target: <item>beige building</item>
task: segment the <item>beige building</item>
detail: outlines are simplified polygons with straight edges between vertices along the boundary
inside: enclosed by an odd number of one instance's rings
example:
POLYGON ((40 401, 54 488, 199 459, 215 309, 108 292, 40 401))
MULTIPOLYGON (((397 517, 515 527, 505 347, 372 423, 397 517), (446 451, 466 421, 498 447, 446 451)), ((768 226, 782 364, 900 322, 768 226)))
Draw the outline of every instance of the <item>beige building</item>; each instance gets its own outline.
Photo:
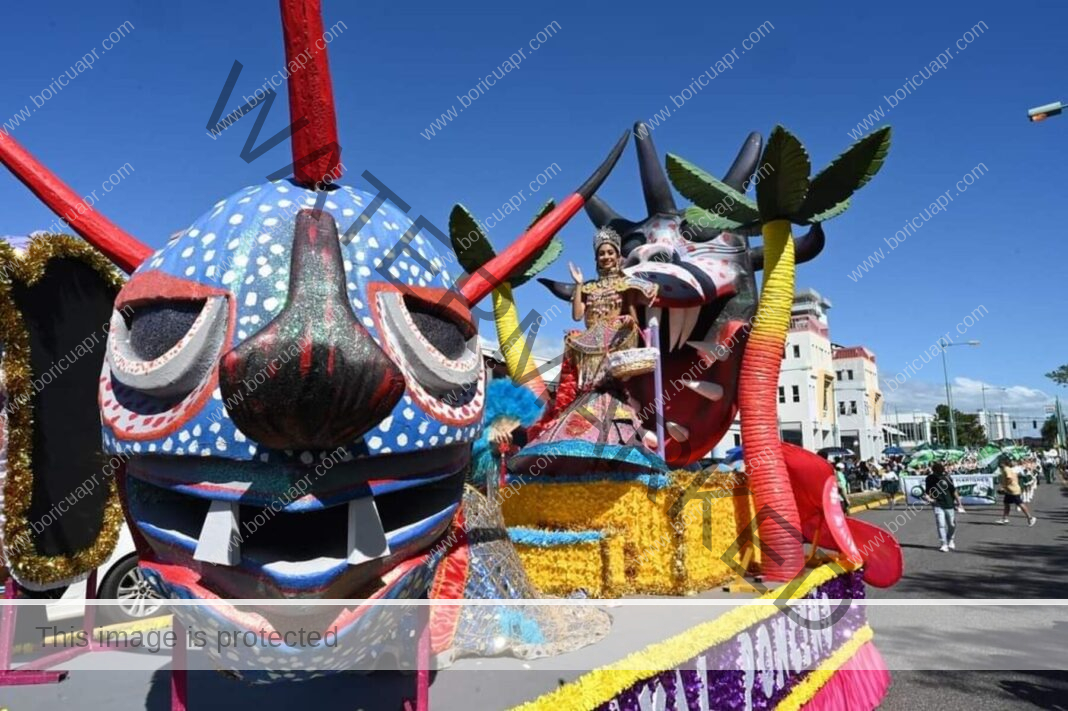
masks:
POLYGON ((779 429, 783 440, 816 451, 822 448, 837 446, 837 419, 834 406, 835 376, 827 315, 832 303, 814 290, 808 289, 797 294, 794 299, 789 330, 779 377, 778 396, 779 429))
POLYGON ((883 417, 883 395, 879 389, 878 372, 874 353, 864 346, 844 347, 834 345, 833 364, 835 372, 837 410, 842 446, 851 449, 864 460, 873 457, 878 459, 885 445, 883 417))

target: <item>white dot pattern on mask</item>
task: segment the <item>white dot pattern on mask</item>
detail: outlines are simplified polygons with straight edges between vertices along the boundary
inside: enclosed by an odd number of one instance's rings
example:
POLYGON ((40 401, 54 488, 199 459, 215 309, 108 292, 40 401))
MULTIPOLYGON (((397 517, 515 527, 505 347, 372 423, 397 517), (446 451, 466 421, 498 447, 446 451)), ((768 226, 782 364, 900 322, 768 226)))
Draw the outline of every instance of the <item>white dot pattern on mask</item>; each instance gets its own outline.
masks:
MULTIPOLYGON (((172 242, 151 257, 140 269, 152 269, 229 294, 234 310, 233 338, 222 347, 225 353, 270 324, 289 301, 289 276, 294 225, 298 211, 315 199, 315 193, 290 182, 281 181, 246 188, 219 202, 172 242)), ((291 461, 303 455, 261 448, 233 426, 217 384, 212 379, 197 390, 199 396, 210 386, 202 402, 192 403, 188 397, 171 409, 151 409, 144 398, 126 408, 112 396, 113 411, 105 431, 113 434, 108 447, 119 448, 137 442, 169 455, 216 456, 236 460, 291 461)), ((352 240, 341 246, 348 296, 356 319, 379 344, 382 338, 369 307, 368 286, 377 282, 448 289, 454 286, 441 255, 448 247, 418 233, 409 245, 389 255, 412 224, 411 219, 387 200, 357 233, 346 236, 352 240), (434 272, 427 271, 419 261, 433 265, 434 272)), ((406 395, 389 416, 375 426, 370 436, 351 444, 344 456, 391 454, 438 446, 446 436, 452 442, 473 440, 479 426, 442 425, 435 414, 406 395), (441 431, 432 441, 420 435, 441 431)), ((323 208, 333 217, 342 236, 375 196, 346 186, 332 191, 323 208)), ((470 410, 481 409, 480 397, 470 410)))

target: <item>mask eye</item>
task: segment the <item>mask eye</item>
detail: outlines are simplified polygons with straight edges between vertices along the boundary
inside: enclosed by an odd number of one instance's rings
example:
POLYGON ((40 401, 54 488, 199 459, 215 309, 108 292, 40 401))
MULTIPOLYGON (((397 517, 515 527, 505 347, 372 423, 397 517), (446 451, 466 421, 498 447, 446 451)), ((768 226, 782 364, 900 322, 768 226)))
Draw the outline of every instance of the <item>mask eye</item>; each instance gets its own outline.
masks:
POLYGON ((438 398, 444 398, 458 390, 469 388, 477 379, 481 366, 475 330, 465 312, 448 293, 442 293, 440 299, 434 299, 432 294, 389 292, 382 291, 377 297, 378 315, 391 343, 404 359, 406 365, 420 385, 428 392, 438 398))
POLYGON ((481 412, 484 375, 476 330, 468 310, 461 303, 457 294, 440 289, 409 288, 402 293, 389 287, 378 288, 372 298, 373 312, 388 349, 404 373, 411 396, 431 414, 445 422, 466 424, 476 419, 481 412))
POLYGON ((226 333, 227 311, 225 298, 216 296, 198 300, 159 300, 129 304, 112 314, 108 358, 114 378, 121 383, 142 393, 159 398, 173 398, 185 396, 204 380, 214 367, 226 333))
POLYGON ((406 294, 403 298, 404 305, 416 328, 426 341, 448 359, 456 360, 463 357, 475 333, 472 325, 460 316, 426 301, 406 294))
POLYGON ((131 348, 134 354, 144 361, 154 360, 168 353, 192 327, 205 305, 204 300, 191 302, 172 302, 150 303, 136 308, 130 307, 123 316, 128 329, 131 348))

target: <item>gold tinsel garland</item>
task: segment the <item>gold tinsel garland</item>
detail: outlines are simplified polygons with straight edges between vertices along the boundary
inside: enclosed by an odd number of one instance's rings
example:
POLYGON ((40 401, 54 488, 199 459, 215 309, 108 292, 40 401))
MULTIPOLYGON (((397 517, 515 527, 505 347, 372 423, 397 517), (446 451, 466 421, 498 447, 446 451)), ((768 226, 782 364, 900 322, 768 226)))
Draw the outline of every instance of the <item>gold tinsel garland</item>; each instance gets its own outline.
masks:
MULTIPOLYGON (((48 234, 34 237, 20 258, 9 243, 0 241, 0 343, 4 344, 4 382, 9 402, 24 403, 8 412, 7 475, 3 483, 5 518, 3 541, 33 540, 27 515, 32 497, 33 471, 31 458, 34 427, 29 338, 23 319, 12 298, 12 284, 16 281, 31 287, 44 276, 47 265, 53 259, 76 259, 96 270, 117 293, 123 285, 123 278, 108 259, 84 242, 72 236, 48 234)), ((98 567, 111 555, 117 542, 123 517, 114 476, 109 483, 109 494, 99 535, 91 546, 71 556, 41 556, 30 546, 16 546, 9 551, 8 566, 18 579, 45 587, 70 582, 98 567)))
POLYGON ((588 544, 544 547, 517 545, 518 552, 532 581, 541 590, 561 596, 582 588, 590 597, 613 597, 628 594, 689 594, 706 590, 737 576, 721 555, 732 547, 754 516, 751 499, 737 474, 720 472, 698 475, 682 470, 665 475, 670 482, 650 499, 647 482, 608 478, 583 482, 558 482, 547 476, 507 491, 501 506, 507 525, 553 531, 600 531, 604 536, 599 549, 588 544))

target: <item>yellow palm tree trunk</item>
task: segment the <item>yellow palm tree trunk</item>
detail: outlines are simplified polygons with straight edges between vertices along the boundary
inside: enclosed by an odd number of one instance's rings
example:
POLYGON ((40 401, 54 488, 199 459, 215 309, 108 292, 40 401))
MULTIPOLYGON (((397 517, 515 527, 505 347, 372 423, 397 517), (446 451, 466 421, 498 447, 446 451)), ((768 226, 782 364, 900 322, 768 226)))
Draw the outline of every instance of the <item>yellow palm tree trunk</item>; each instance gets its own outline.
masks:
POLYGON ((498 341, 506 362, 509 375, 513 380, 526 386, 537 395, 541 396, 545 388, 544 382, 538 372, 524 335, 520 329, 518 314, 511 287, 508 282, 502 282, 492 293, 492 297, 498 341))
POLYGON ((777 414, 777 391, 782 355, 790 322, 795 283, 795 246, 789 221, 777 220, 763 225, 765 261, 764 277, 759 304, 744 356, 739 384, 739 402, 746 469, 753 492, 759 525, 759 537, 765 576, 772 580, 788 580, 799 574, 804 562, 800 520, 782 453, 777 414))

